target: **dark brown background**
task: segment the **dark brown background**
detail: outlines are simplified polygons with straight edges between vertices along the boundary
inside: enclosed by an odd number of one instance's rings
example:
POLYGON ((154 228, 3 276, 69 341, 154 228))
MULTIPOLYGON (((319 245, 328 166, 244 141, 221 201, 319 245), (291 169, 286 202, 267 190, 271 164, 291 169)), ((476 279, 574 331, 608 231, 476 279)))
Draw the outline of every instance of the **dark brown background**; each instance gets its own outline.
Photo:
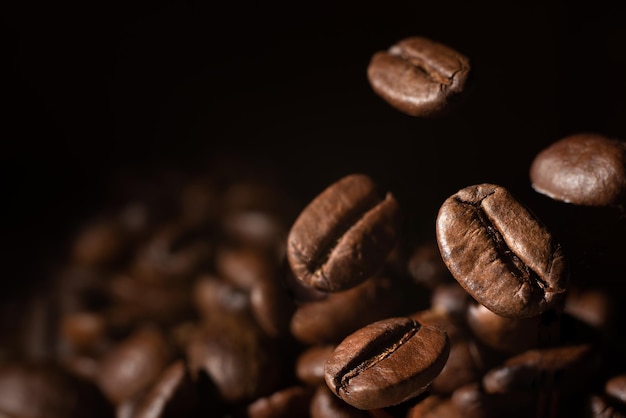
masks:
POLYGON ((626 40, 625 9, 614 2, 524 2, 524 6, 481 7, 470 1, 427 2, 394 0, 352 5, 341 2, 227 2, 217 7, 210 2, 45 3, 5 6, 2 25, 8 30, 3 51, 9 74, 3 78, 3 99, 9 110, 3 114, 2 191, 2 251, 5 268, 0 276, 8 295, 41 277, 41 260, 56 258, 69 227, 108 200, 116 192, 116 172, 142 172, 160 166, 188 168, 205 164, 213 157, 230 152, 267 162, 280 170, 295 197, 305 202, 339 176, 355 171, 369 172, 401 196, 417 231, 426 235, 434 231, 434 218, 441 201, 461 187, 485 181, 506 185, 522 196, 530 193, 527 173, 532 158, 542 147, 567 134, 590 130, 626 139, 626 40), (465 107, 443 120, 421 120, 400 114, 372 93, 364 74, 371 54, 412 34, 426 36, 459 50, 472 60, 476 80, 465 107))

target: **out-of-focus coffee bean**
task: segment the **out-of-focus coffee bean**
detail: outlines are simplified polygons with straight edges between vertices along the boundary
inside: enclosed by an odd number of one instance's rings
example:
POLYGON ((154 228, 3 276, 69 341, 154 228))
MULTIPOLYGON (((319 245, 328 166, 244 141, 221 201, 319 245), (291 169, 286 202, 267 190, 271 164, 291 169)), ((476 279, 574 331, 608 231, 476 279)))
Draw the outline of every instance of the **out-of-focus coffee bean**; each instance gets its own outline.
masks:
POLYGON ((430 395, 410 409, 405 418, 460 418, 464 416, 449 398, 435 395, 430 395))
POLYGON ((611 377, 605 384, 605 391, 607 395, 620 402, 626 407, 626 374, 621 374, 611 377))
POLYGON ((259 325, 268 336, 275 337, 283 337, 289 335, 291 319, 296 308, 286 289, 278 280, 276 275, 267 280, 259 283, 250 290, 250 301, 252 313, 259 325))
POLYGON ((334 292, 349 289, 369 278, 380 269, 398 239, 402 218, 399 203, 390 192, 383 198, 379 193, 376 185, 371 178, 362 174, 351 174, 337 181, 325 189, 305 207, 292 226, 287 239, 287 256, 294 274, 307 285, 321 290, 334 292))
POLYGON ((159 376, 169 359, 170 354, 168 345, 163 335, 158 329, 151 327, 144 327, 137 330, 131 335, 107 352, 101 361, 98 383, 103 391, 111 401, 117 404, 133 397, 150 386, 155 379, 159 376))
POLYGON ((197 389, 189 374, 185 364, 182 360, 177 360, 168 366, 161 374, 149 390, 146 395, 139 404, 134 413, 132 418, 165 418, 188 417, 197 411, 198 397, 197 389))
POLYGON ((451 401, 464 418, 500 418, 504 417, 523 418, 527 418, 535 415, 536 409, 534 396, 527 392, 512 392, 493 394, 486 393, 477 381, 463 386, 454 391, 451 397, 451 401))
POLYGON ((441 206, 437 217, 436 228, 437 237, 443 260, 455 278, 474 299, 500 316, 518 318, 535 316, 562 303, 569 280, 564 251, 544 225, 504 187, 491 184, 479 184, 462 189, 447 199, 441 206))
POLYGON ((368 418, 372 416, 366 411, 353 407, 332 393, 328 387, 324 384, 316 387, 315 392, 310 403, 310 418, 368 418))
POLYGON ((622 203, 626 195, 626 143, 615 139, 611 139, 596 133, 578 133, 563 138, 553 143, 538 153, 531 164, 530 175, 532 186, 537 192, 544 194, 554 199, 579 205, 596 206, 610 206, 622 203))
POLYGON ((313 387, 295 386, 290 386, 265 397, 258 398, 247 407, 247 416, 250 418, 285 418, 300 417, 305 418, 309 416, 309 406, 313 392, 313 387))
POLYGON ((77 263, 95 266, 102 266, 113 262, 122 255, 128 241, 120 224, 111 218, 106 218, 100 220, 94 221, 79 231, 73 245, 72 256, 77 263))
POLYGON ((541 319, 540 314, 534 317, 517 319, 515 318, 506 318, 494 313, 482 305, 475 303, 469 307, 467 314, 467 323, 473 335, 484 344, 489 347, 503 352, 509 354, 518 354, 525 351, 539 346, 541 319))
POLYGON ((211 321, 198 330, 192 338, 186 350, 186 354, 193 377, 198 380, 200 373, 205 373, 214 384, 223 400, 229 403, 250 401, 269 394, 278 388, 283 371, 284 354, 276 342, 264 334, 253 319, 245 316, 222 315, 218 320, 211 321))
POLYGON ((106 333, 106 320, 102 315, 94 312, 83 311, 63 314, 60 319, 59 329, 59 333, 62 340, 71 347, 71 351, 81 353, 94 352, 104 344, 106 333))
POLYGON ((349 290, 331 294, 325 299, 301 304, 296 309, 291 319, 290 329, 292 334, 297 340, 306 344, 314 344, 337 343, 354 331, 372 322, 391 316, 400 311, 399 303, 401 300, 398 289, 390 278, 382 277, 375 277, 349 290))
POLYGON ((249 315, 250 311, 250 297, 247 291, 237 287, 230 283, 210 274, 203 274, 197 278, 193 285, 192 296, 194 307, 200 318, 204 320, 209 320, 213 316, 217 316, 221 315, 225 312, 236 314, 249 315))
POLYGON ((367 68, 367 74, 369 82, 374 92, 396 109, 411 116, 430 116, 445 113, 452 99, 464 91, 471 67, 468 58, 447 46, 423 37, 410 37, 401 40, 387 50, 378 52, 374 54, 367 68))
POLYGON ((626 408, 620 408, 620 405, 614 405, 606 396, 602 395, 593 394, 588 397, 585 412, 585 418, 626 418, 626 408))
POLYGON ((296 360, 295 371, 297 378, 304 383, 312 386, 325 385, 324 370, 325 364, 335 349, 335 345, 329 344, 317 345, 311 346, 301 351, 296 360))
POLYGON ((181 221, 187 228, 202 228, 211 223, 216 221, 219 214, 221 204, 219 194, 217 187, 211 179, 206 177, 199 177, 190 180, 185 184, 180 193, 180 215, 181 221))
POLYGON ((453 277, 443 261, 436 241, 427 241, 416 246, 412 251, 408 259, 407 268, 410 275, 416 283, 430 290, 434 289, 441 284, 449 283, 454 281, 453 277))
POLYGON ((566 392, 579 391, 589 383, 589 378, 597 368, 597 359, 593 347, 589 344, 574 346, 566 346, 543 349, 533 349, 507 359, 502 365, 491 370, 485 374, 482 380, 486 393, 504 393, 514 391, 519 391, 529 393, 544 391, 557 390, 566 392))
POLYGON ((77 377, 53 364, 37 364, 12 362, 0 366, 0 413, 16 418, 114 418, 115 414, 112 406, 95 384, 77 377))
POLYGON ((607 334, 611 334, 616 324, 617 311, 615 295, 608 292, 608 290, 601 288, 585 287, 587 288, 574 288, 569 290, 565 298, 564 311, 573 316, 588 324, 602 333, 607 334))
POLYGON ((285 242, 288 231, 288 227, 283 220, 272 214, 258 211, 249 210, 234 213, 226 215, 222 220, 222 227, 226 236, 229 241, 242 246, 254 248, 270 255, 274 255, 277 259, 284 255, 285 249, 285 242))
POLYGON ((431 297, 430 306, 432 310, 440 310, 446 313, 456 320, 463 322, 465 319, 467 309, 473 301, 467 292, 456 282, 452 282, 450 283, 440 284, 433 289, 431 297))
POLYGON ((157 229, 149 239, 137 250, 130 269, 131 275, 140 280, 152 283, 157 282, 171 281, 176 282, 187 281, 209 264, 213 251, 211 242, 206 235, 206 231, 199 229, 188 229, 175 221, 164 225, 157 229))
POLYGON ((410 318, 404 317, 386 319, 369 324, 346 337, 335 349, 325 366, 325 380, 330 389, 349 404, 360 409, 374 409, 399 404, 424 392, 440 372, 447 361, 450 347, 447 333, 440 328, 430 325, 422 325, 410 318))

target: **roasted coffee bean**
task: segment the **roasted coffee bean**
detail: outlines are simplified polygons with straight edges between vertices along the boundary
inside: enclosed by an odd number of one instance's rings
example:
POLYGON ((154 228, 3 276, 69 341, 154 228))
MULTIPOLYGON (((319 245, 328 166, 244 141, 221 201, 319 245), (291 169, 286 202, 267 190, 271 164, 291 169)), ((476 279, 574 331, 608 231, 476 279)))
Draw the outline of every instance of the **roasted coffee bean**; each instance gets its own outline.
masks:
POLYGON ((137 330, 131 335, 107 352, 101 361, 100 370, 97 381, 103 391, 111 401, 117 404, 132 398, 149 387, 160 374, 166 365, 170 355, 167 342, 162 334, 158 329, 151 327, 145 327, 137 330))
POLYGON ((330 358, 335 348, 335 345, 325 344, 327 345, 316 345, 308 347, 299 354, 296 360, 295 370, 297 378, 302 382, 312 386, 325 385, 324 369, 326 361, 330 358))
POLYGON ((597 359, 592 346, 588 344, 573 346, 566 346, 543 349, 530 350, 506 360, 502 365, 491 370, 484 375, 482 382, 487 393, 504 393, 514 391, 520 391, 530 393, 538 391, 563 390, 564 392, 578 390, 589 383, 589 378, 597 367, 597 359))
POLYGON ((328 387, 324 384, 317 387, 311 400, 310 407, 310 418, 368 418, 372 416, 366 411, 354 407, 345 402, 332 393, 328 387))
POLYGON ((541 221, 535 216, 503 187, 491 184, 479 184, 462 189, 444 201, 438 213, 436 225, 437 237, 443 260, 455 278, 475 300, 500 316, 518 318, 535 316, 561 303, 569 281, 564 251, 541 221))
POLYGON ((376 93, 397 110, 412 116, 431 116, 443 112, 453 96, 464 91, 470 72, 470 63, 466 57, 447 46, 423 37, 409 37, 398 42, 386 51, 381 51, 374 54, 367 68, 367 75, 371 86, 376 93))
POLYGON ((236 315, 222 315, 199 328, 192 337, 186 349, 185 355, 189 362, 189 366, 195 381, 203 374, 207 375, 216 388, 223 401, 230 403, 246 402, 271 393, 279 387, 283 373, 283 363, 285 355, 276 342, 265 335, 251 317, 236 315))
POLYGON ((524 391, 492 394, 486 393, 482 388, 479 383, 475 382, 463 386, 454 391, 451 397, 451 401, 464 418, 500 418, 504 417, 521 418, 526 418, 534 416, 536 411, 535 403, 535 399, 533 395, 524 391))
POLYGON ((431 395, 426 398, 411 408, 405 418, 460 418, 464 416, 452 402, 449 398, 435 395, 431 395))
POLYGON ((196 385, 192 381, 185 364, 182 360, 177 360, 168 366, 161 374, 136 408, 132 418, 162 418, 189 417, 197 411, 198 403, 198 394, 196 385))
POLYGON ((290 329, 296 340, 306 344, 317 344, 338 343, 349 334, 370 323, 388 317, 398 315, 401 311, 401 303, 402 299, 398 287, 394 286, 395 282, 391 279, 386 277, 374 277, 349 290, 333 293, 324 299, 299 305, 291 318, 290 329))
POLYGON ((624 408, 620 405, 615 405, 610 399, 603 395, 593 394, 588 397, 585 418, 626 418, 626 408, 624 408))
POLYGON ((361 174, 351 174, 332 184, 314 199, 301 213, 293 224, 288 236, 287 247, 288 260, 296 276, 309 286, 325 291, 333 292, 349 289, 369 278, 380 269, 398 239, 401 217, 399 203, 390 192, 382 199, 374 182, 368 176, 361 174))
POLYGON ((77 263, 95 266, 103 266, 113 262, 120 257, 125 249, 126 244, 128 244, 123 227, 113 219, 107 218, 94 221, 84 227, 74 239, 72 254, 77 263))
POLYGON ((435 326, 421 324, 410 318, 397 317, 374 322, 362 328, 345 338, 336 348, 325 367, 325 380, 330 389, 346 402, 359 409, 375 409, 398 404, 424 392, 440 372, 447 360, 449 352, 449 340, 445 331, 435 326))
POLYGON ((430 309, 435 310, 439 310, 445 313, 455 320, 464 323, 466 312, 472 301, 471 297, 469 295, 457 282, 453 281, 453 282, 439 285, 432 291, 430 303, 430 309))
POLYGON ((106 334, 106 319, 100 314, 93 312, 84 311, 64 314, 60 319, 59 330, 60 337, 65 344, 69 346, 70 351, 79 353, 94 352, 101 348, 105 340, 106 334))
POLYGON ((192 288, 192 298, 195 311, 198 315, 201 321, 209 321, 214 317, 219 317, 226 314, 240 315, 249 315, 250 311, 250 298, 248 292, 229 283, 215 276, 208 274, 203 274, 197 278, 192 288))
POLYGON ((280 418, 307 417, 310 403, 313 393, 313 387, 295 386, 290 386, 265 397, 258 398, 247 407, 247 417, 252 418, 280 418))
POLYGON ((417 246, 413 249, 409 257, 407 265, 408 272, 413 279, 417 284, 426 288, 432 290, 441 284, 455 282, 443 260, 436 241, 428 241, 417 246))
POLYGON ((0 365, 0 417, 4 414, 12 418, 115 418, 115 411, 113 405, 108 401, 98 387, 91 382, 81 379, 52 363, 36 364, 17 362, 0 365))
MULTIPOLYGON (((532 348, 536 348, 540 345, 541 319, 541 314, 530 318, 506 318, 498 315, 481 305, 476 303, 471 305, 467 312, 467 323, 473 334, 479 341, 489 347, 507 354, 518 354, 532 348)), ((552 325, 558 329, 558 322, 552 325)))
POLYGON ((564 312, 584 322, 608 337, 613 334, 615 329, 619 303, 616 299, 615 293, 611 293, 610 289, 595 287, 575 288, 568 290, 565 300, 564 308, 564 312))
POLYGON ((537 154, 532 163, 530 170, 530 179, 535 190, 554 199, 579 205, 594 206, 610 206, 620 204, 626 196, 626 143, 615 139, 611 139, 595 133, 581 133, 568 136, 552 144, 537 154))
POLYGON ((605 391, 607 395, 620 402, 626 407, 626 374, 621 374, 612 377, 608 379, 605 385, 605 391))

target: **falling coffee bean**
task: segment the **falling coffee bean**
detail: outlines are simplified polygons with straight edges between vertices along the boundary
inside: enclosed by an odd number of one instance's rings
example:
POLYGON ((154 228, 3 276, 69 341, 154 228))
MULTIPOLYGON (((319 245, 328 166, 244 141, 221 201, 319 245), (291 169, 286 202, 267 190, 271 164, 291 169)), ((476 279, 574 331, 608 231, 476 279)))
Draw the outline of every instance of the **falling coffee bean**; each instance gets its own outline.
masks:
POLYGON ((386 51, 381 51, 374 54, 367 68, 367 75, 371 86, 375 92, 392 106, 402 112, 412 116, 431 116, 442 112, 447 106, 451 98, 464 91, 470 72, 470 63, 466 57, 445 45, 423 37, 409 37, 398 42, 386 51))
POLYGON ((395 244, 399 233, 401 217, 399 203, 390 192, 382 199, 372 178, 362 174, 352 174, 341 179, 330 186, 315 198, 302 212, 293 224, 288 237, 287 248, 288 260, 296 276, 307 285, 325 291, 334 292, 348 289, 366 280, 379 270, 395 244))
POLYGON ((437 326, 423 325, 409 317, 395 317, 371 323, 350 335, 339 344, 327 362, 325 368, 325 379, 328 386, 334 393, 350 405, 360 409, 375 409, 399 404, 424 392, 441 371, 449 355, 450 343, 446 332, 437 326))
POLYGON ((524 206, 504 187, 491 184, 480 184, 467 187, 446 199, 439 211, 436 224, 436 233, 443 260, 454 277, 474 299, 498 315, 511 318, 521 318, 535 316, 561 303, 564 297, 568 282, 568 277, 564 251, 541 221, 524 206))

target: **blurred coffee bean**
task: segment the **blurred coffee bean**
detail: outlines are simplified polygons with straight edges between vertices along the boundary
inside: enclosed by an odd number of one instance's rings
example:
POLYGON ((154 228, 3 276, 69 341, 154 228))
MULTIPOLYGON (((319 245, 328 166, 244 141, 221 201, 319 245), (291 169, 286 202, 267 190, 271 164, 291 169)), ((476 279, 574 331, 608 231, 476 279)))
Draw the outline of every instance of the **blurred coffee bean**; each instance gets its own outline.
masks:
POLYGON ((106 337, 106 320, 102 315, 94 312, 84 311, 63 314, 60 319, 59 330, 59 335, 63 343, 67 345, 70 352, 77 353, 84 353, 95 352, 102 348, 106 337))
POLYGON ((301 386, 290 386, 265 397, 258 398, 247 407, 247 416, 250 418, 285 418, 300 417, 305 418, 309 416, 309 406, 313 392, 313 388, 301 386))
POLYGON ((72 374, 53 364, 37 364, 12 362, 11 364, 0 365, 0 414, 6 414, 11 417, 18 418, 115 418, 114 409, 97 386, 72 374))
POLYGON ((535 416, 536 409, 534 396, 526 392, 510 392, 494 394, 486 393, 481 387, 480 383, 475 382, 463 386, 455 390, 451 397, 452 403, 464 418, 499 418, 503 417, 524 418, 535 416))
POLYGON ((128 242, 123 229, 119 223, 109 217, 93 221, 83 227, 75 238, 72 250, 72 255, 75 261, 79 264, 84 264, 92 266, 104 266, 114 262, 122 256, 128 242))
POLYGON ((135 396, 142 391, 148 388, 161 373, 170 358, 170 349, 162 333, 154 327, 142 327, 122 341, 105 354, 101 361, 98 383, 102 390, 113 403, 118 404, 135 396))
POLYGON ((192 299, 195 310, 201 320, 211 320, 212 317, 218 317, 226 312, 234 314, 239 314, 246 315, 250 314, 250 296, 247 290, 242 289, 213 275, 203 274, 196 279, 192 289, 192 299))
POLYGON ((405 418, 460 418, 464 416, 449 398, 435 395, 432 395, 427 397, 409 410, 409 411, 405 418))
POLYGON ((626 418, 626 408, 621 408, 621 405, 614 405, 606 396, 602 395, 593 394, 588 397, 585 414, 585 418, 626 418))
POLYGON ((265 335, 252 318, 238 315, 223 315, 218 319, 204 324, 193 336, 186 350, 186 356, 194 379, 199 379, 200 374, 205 373, 216 387, 223 400, 230 403, 248 402, 262 396, 266 396, 278 388, 283 372, 285 353, 276 342, 265 335))
POLYGON ((410 254, 407 266, 410 276, 414 279, 416 283, 430 290, 435 289, 438 285, 453 282, 455 282, 444 262, 443 261, 436 241, 429 241, 420 244, 415 247, 410 254))
POLYGON ((191 379, 185 364, 182 360, 177 360, 169 365, 159 376, 137 407, 132 418, 163 418, 190 417, 197 412, 198 398, 197 387, 191 379))
POLYGON ((440 284, 433 289, 430 302, 430 309, 435 310, 440 310, 447 313, 449 316, 458 321, 465 322, 466 312, 473 300, 465 290, 456 282, 452 282, 450 283, 440 284))
POLYGON ((380 269, 398 239, 402 219, 399 204, 390 192, 383 199, 372 179, 362 174, 352 174, 341 179, 329 186, 305 207, 292 226, 288 236, 287 247, 287 255, 294 274, 307 285, 321 290, 334 292, 349 289, 369 278, 380 269))
POLYGON ((328 344, 323 345, 316 345, 308 347, 300 352, 296 360, 295 371, 296 375, 300 381, 308 385, 314 386, 321 385, 325 385, 324 370, 325 364, 334 350, 336 345, 328 344))
POLYGON ((565 299, 564 312, 574 317, 579 319, 597 330, 607 336, 611 336, 616 325, 618 308, 615 294, 610 293, 608 289, 596 287, 587 286, 585 287, 575 287, 569 290, 565 299))
POLYGON ((292 316, 290 326, 291 332, 297 340, 306 344, 314 344, 337 343, 354 331, 372 322, 388 317, 400 312, 402 308, 400 304, 402 299, 398 293, 399 289, 394 286, 394 281, 385 277, 374 277, 349 290, 330 294, 326 299, 300 304, 292 316))
POLYGON ((607 380, 605 384, 605 391, 607 395, 620 402, 626 407, 626 373, 614 376, 607 380))
POLYGON ((337 396, 324 384, 316 387, 315 391, 310 403, 310 418, 368 418, 372 416, 366 411, 354 407, 344 401, 337 396))

